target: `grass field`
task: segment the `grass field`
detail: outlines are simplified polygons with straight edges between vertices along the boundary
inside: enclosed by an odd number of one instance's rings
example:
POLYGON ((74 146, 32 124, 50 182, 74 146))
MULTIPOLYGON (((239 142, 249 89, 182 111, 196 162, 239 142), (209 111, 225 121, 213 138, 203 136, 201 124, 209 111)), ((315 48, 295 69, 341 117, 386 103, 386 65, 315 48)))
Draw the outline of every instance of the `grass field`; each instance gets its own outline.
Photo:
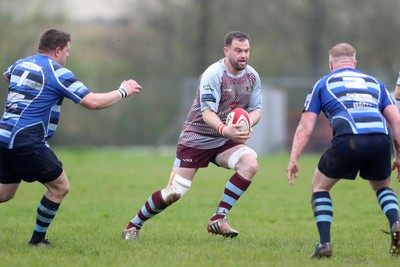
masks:
MULTIPOLYGON (((382 233, 381 229, 388 230, 388 224, 377 203, 376 197, 369 187, 368 183, 359 178, 355 181, 340 181, 331 193, 334 207, 334 218, 332 230, 332 243, 334 247, 334 255, 331 259, 313 260, 309 259, 318 237, 310 205, 311 178, 319 155, 305 155, 300 160, 300 175, 294 187, 287 184, 286 173, 288 155, 263 156, 259 160, 259 171, 252 185, 229 213, 230 224, 241 233, 236 239, 227 239, 207 233, 206 227, 208 220, 218 205, 225 183, 233 172, 213 166, 199 171, 189 192, 178 202, 146 223, 141 232, 141 239, 137 242, 126 242, 120 238, 122 229, 153 191, 163 188, 168 180, 175 153, 157 154, 135 150, 76 150, 54 149, 63 163, 71 184, 71 191, 64 201, 47 234, 53 245, 49 248, 33 248, 26 245, 34 226, 37 205, 44 192, 44 187, 37 183, 30 184, 22 183, 14 199, 0 206, 1 225, 0 234, 0 266, 188 266, 392 266, 400 266, 400 257, 391 257, 388 252, 390 236, 382 233)), ((400 196, 400 186, 394 179, 393 187, 400 196)))

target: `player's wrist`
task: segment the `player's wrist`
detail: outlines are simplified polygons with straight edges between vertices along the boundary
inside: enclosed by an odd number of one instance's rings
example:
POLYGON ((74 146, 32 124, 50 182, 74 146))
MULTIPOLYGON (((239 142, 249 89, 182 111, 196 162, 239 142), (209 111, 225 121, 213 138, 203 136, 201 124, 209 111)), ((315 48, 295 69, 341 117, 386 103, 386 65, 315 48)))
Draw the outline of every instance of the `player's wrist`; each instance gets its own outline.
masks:
POLYGON ((223 130, 225 127, 225 126, 221 121, 217 126, 217 130, 220 135, 223 136, 225 136, 223 134, 223 130))
POLYGON ((126 89, 121 85, 117 91, 120 95, 121 99, 124 98, 128 97, 128 93, 126 89))

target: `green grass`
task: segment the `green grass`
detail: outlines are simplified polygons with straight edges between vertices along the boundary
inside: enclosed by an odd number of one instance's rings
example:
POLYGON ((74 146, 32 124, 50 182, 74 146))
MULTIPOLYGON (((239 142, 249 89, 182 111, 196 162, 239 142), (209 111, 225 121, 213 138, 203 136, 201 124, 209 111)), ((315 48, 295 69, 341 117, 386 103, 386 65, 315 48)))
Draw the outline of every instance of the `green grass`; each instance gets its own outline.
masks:
MULTIPOLYGON (((227 239, 207 233, 206 227, 208 220, 218 205, 225 184, 232 172, 212 165, 208 168, 199 170, 189 192, 179 201, 162 213, 148 221, 143 228, 138 242, 126 242, 120 238, 122 229, 155 190, 163 188, 168 181, 174 157, 174 150, 166 154, 155 154, 132 150, 77 150, 55 149, 64 166, 70 181, 71 191, 62 204, 48 231, 47 237, 53 243, 50 248, 33 248, 26 245, 34 226, 37 205, 46 189, 38 183, 22 183, 14 199, 0 206, 1 225, 0 232, 0 266, 7 266, 204 266, 399 266, 400 258, 389 256, 389 236, 381 233, 380 229, 388 230, 388 224, 377 203, 376 197, 366 181, 359 178, 355 181, 340 181, 331 193, 334 206, 334 220, 332 228, 332 241, 334 248, 334 258, 311 261, 309 257, 318 239, 318 235, 310 205, 311 180, 319 155, 305 155, 300 160, 300 176, 293 187, 287 183, 286 172, 288 157, 284 155, 260 157, 259 162, 259 171, 252 185, 230 212, 229 217, 232 226, 241 232, 237 239, 227 239)), ((393 187, 399 194, 399 184, 393 181, 393 187)))

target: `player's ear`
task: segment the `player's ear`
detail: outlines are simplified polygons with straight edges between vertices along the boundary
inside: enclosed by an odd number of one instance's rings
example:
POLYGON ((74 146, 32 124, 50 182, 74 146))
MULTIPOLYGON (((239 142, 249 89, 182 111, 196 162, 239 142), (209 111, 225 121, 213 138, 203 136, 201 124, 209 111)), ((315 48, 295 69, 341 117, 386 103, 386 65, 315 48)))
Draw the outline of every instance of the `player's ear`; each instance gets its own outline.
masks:
POLYGON ((223 49, 225 56, 228 56, 228 51, 229 51, 228 47, 224 47, 223 49))
POLYGON ((55 50, 55 55, 57 58, 60 54, 62 49, 59 47, 58 46, 55 50))

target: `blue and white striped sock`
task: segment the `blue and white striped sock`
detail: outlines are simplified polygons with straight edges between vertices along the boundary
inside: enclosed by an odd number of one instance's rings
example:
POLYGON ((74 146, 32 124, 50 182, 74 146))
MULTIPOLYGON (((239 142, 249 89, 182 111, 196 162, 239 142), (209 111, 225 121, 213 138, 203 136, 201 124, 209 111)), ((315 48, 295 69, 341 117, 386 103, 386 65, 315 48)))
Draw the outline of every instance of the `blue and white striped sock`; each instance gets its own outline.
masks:
POLYGON ((317 227, 319 232, 320 238, 320 243, 322 244, 330 242, 330 230, 333 217, 333 210, 332 201, 329 192, 325 191, 318 192, 314 192, 312 196, 312 207, 317 227))
POLYGON ((30 242, 31 244, 35 244, 40 242, 44 240, 48 228, 51 222, 55 216, 60 205, 61 204, 53 202, 44 196, 43 197, 37 208, 37 215, 36 222, 33 234, 30 242))
POLYGON ((398 199, 396 193, 391 188, 387 187, 383 187, 376 193, 379 204, 382 210, 386 216, 389 222, 389 227, 391 228, 394 222, 399 221, 399 210, 398 199))

